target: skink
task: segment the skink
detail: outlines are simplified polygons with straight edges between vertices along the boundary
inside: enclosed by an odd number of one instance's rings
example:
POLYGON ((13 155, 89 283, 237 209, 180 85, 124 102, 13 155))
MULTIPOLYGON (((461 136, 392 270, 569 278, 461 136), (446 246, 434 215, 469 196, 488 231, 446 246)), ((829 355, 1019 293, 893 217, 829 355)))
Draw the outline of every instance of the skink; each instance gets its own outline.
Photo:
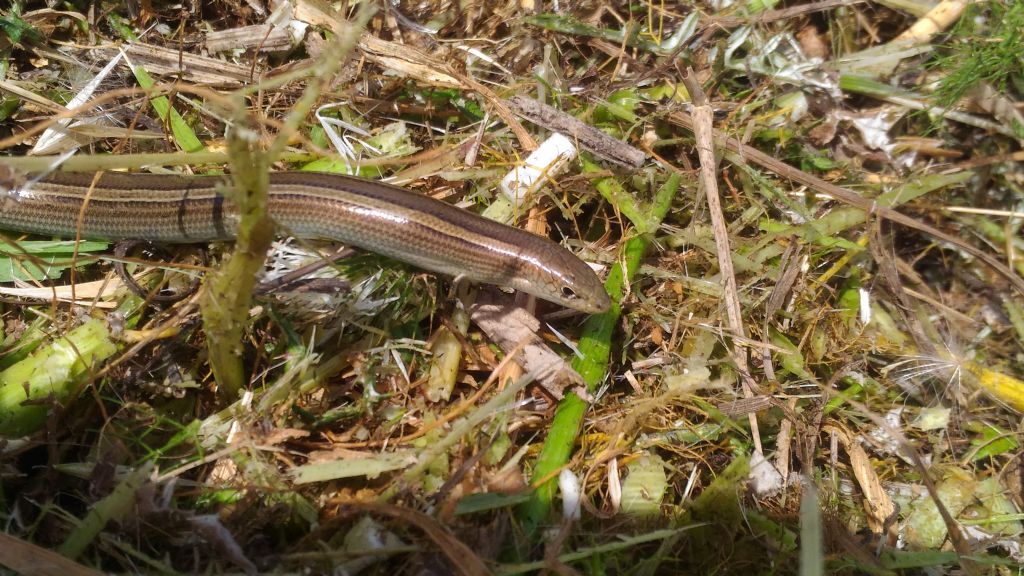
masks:
MULTIPOLYGON (((562 246, 546 238, 493 221, 429 197, 399 187, 348 176, 308 172, 274 172, 270 176, 268 213, 285 233, 301 238, 333 240, 387 256, 433 272, 459 276, 473 281, 510 287, 588 314, 607 311, 610 301, 604 287, 591 268, 562 246)), ((167 243, 203 242, 232 239, 240 216, 229 192, 233 180, 227 176, 200 176, 103 173, 94 181, 94 173, 57 172, 35 179, 0 167, 0 228, 38 234, 110 240, 141 239, 167 243)))

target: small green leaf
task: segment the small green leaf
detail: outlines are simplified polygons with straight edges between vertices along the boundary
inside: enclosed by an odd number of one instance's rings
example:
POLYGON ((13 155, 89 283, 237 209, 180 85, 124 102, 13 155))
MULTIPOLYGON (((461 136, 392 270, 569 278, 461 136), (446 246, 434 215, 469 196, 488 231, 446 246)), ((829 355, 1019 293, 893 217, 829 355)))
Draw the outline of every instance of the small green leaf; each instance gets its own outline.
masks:
MULTIPOLYGON (((152 106, 162 121, 170 126, 176 144, 183 152, 199 152, 204 150, 202 143, 188 124, 174 108, 170 106, 169 100, 164 96, 158 96, 151 99, 152 106)), ((151 88, 155 83, 142 66, 133 66, 132 70, 141 88, 151 88)))
POLYGON ((107 22, 111 29, 124 40, 128 42, 134 42, 138 40, 138 37, 133 30, 130 23, 115 13, 110 13, 107 18, 107 22))
POLYGON ((12 13, 0 16, 0 32, 13 44, 18 44, 24 39, 30 42, 37 42, 41 41, 41 35, 32 25, 20 18, 17 14, 12 13))
POLYGON ((819 171, 826 171, 835 168, 838 164, 831 159, 823 156, 812 156, 804 159, 802 163, 807 168, 819 171))
POLYGON ((972 461, 984 460, 998 455, 1016 452, 1019 446, 1019 442, 1013 438, 1013 433, 989 424, 973 424, 966 427, 979 435, 971 440, 971 445, 978 448, 973 454, 972 461))
POLYGON ((19 109, 21 104, 21 100, 17 98, 5 98, 0 100, 0 122, 4 121, 11 117, 15 111, 19 109))
POLYGON ((659 515, 661 511, 661 505, 665 495, 669 491, 668 477, 665 469, 666 463, 659 457, 652 454, 642 456, 628 466, 629 474, 622 484, 621 493, 621 508, 623 513, 635 517, 650 517, 659 515))
POLYGON ((329 173, 348 174, 348 165, 340 159, 335 157, 323 157, 312 161, 300 167, 301 171, 325 172, 329 173))

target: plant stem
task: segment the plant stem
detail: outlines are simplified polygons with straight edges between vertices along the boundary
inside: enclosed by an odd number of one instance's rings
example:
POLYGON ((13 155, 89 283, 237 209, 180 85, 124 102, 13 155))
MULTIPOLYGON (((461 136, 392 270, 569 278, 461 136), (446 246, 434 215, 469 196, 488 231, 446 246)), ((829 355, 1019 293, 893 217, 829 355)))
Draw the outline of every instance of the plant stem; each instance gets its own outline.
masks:
MULTIPOLYGON (((640 266, 641 260, 651 242, 650 236, 645 234, 632 237, 625 243, 620 259, 612 269, 604 285, 612 300, 611 309, 603 314, 591 316, 585 324, 579 344, 580 355, 571 363, 586 383, 588 393, 594 393, 606 376, 611 349, 611 336, 621 314, 621 304, 627 292, 626 288, 635 276, 640 266)), ((534 496, 520 508, 519 514, 526 534, 532 534, 547 516, 556 490, 555 475, 568 463, 589 403, 570 391, 563 399, 557 409, 548 435, 537 461, 532 478, 535 488, 534 496)), ((682 179, 674 173, 660 189, 652 205, 643 210, 629 210, 652 232, 666 215, 682 179)), ((628 197, 630 202, 634 201, 632 197, 615 195, 619 198, 628 197)))

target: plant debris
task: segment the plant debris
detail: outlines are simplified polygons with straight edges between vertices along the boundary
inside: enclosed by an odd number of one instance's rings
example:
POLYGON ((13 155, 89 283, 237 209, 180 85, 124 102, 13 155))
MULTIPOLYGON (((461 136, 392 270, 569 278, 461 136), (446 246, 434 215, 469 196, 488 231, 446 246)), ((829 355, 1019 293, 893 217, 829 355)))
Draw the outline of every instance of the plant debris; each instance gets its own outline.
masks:
POLYGON ((0 211, 19 202, 20 185, 50 170, 231 174, 243 216, 237 243, 128 249, 88 238, 50 238, 7 229, 0 239, 0 567, 31 574, 42 563, 66 573, 625 574, 739 573, 1009 574, 1024 563, 1024 239, 1023 2, 869 1, 661 3, 223 0, 195 3, 16 0, 0 12, 0 211), (268 211, 266 173, 283 170, 332 172, 391 182, 560 242, 604 279, 611 309, 588 317, 527 296, 424 272, 369 252, 290 238, 268 211))

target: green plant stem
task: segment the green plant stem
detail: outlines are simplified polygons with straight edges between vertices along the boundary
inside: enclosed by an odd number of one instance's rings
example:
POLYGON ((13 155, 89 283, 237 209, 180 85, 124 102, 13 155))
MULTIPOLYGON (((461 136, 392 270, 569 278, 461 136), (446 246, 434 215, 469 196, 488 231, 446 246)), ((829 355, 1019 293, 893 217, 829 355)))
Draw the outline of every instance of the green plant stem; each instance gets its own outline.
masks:
POLYGON ((44 426, 53 402, 63 403, 77 396, 80 390, 83 376, 117 352, 118 348, 111 338, 108 328, 101 320, 91 319, 49 344, 41 347, 27 357, 0 372, 0 440, 34 433, 44 426))
MULTIPOLYGON (((645 234, 632 237, 624 245, 620 259, 612 269, 605 286, 612 300, 612 306, 608 312, 590 317, 585 324, 579 344, 580 355, 571 363, 584 380, 588 392, 593 393, 606 377, 611 348, 611 336, 621 314, 621 304, 626 292, 626 287, 635 277, 643 256, 651 243, 651 237, 645 234)), ((547 516, 556 490, 555 473, 566 465, 572 453, 588 404, 577 395, 570 392, 561 401, 554 416, 549 432, 533 472, 532 481, 537 484, 533 497, 520 508, 520 518, 527 534, 532 534, 547 516)), ((645 210, 639 210, 632 195, 614 194, 616 200, 634 203, 623 214, 632 213, 650 230, 654 230, 665 217, 680 183, 680 177, 674 173, 659 191, 652 205, 645 210)), ((597 182, 598 187, 607 182, 597 182)))
POLYGON ((274 225, 267 212, 267 204, 269 179, 267 154, 251 146, 251 133, 237 128, 246 124, 243 113, 235 121, 236 129, 230 134, 229 147, 234 184, 233 198, 239 210, 240 216, 235 249, 227 261, 215 272, 210 275, 201 302, 202 317, 206 334, 210 366, 218 385, 218 391, 223 401, 233 401, 246 382, 242 359, 242 343, 257 273, 262 268, 266 253, 274 239, 274 225))
MULTIPOLYGON (((639 546, 643 544, 674 537, 688 528, 674 528, 657 530, 635 536, 624 537, 610 543, 576 549, 561 555, 558 558, 559 562, 568 563, 585 559, 603 554, 610 554, 620 550, 625 550, 639 546)), ((519 574, 531 573, 544 570, 548 565, 548 561, 544 560, 528 563, 500 565, 495 572, 498 576, 513 576, 519 574)))
MULTIPOLYGON (((652 223, 647 216, 648 209, 635 201, 632 194, 628 191, 614 178, 601 178, 594 181, 595 188, 603 198, 611 204, 636 227, 638 234, 644 234, 650 232, 656 227, 658 223, 652 223)), ((603 167, 584 157, 581 160, 584 173, 601 172, 603 167)))
POLYGON ((261 268, 274 237, 274 225, 267 211, 270 165, 285 148, 290 134, 297 130, 337 70, 344 64, 364 25, 376 10, 368 4, 360 11, 358 26, 351 27, 346 35, 340 36, 332 43, 322 60, 311 72, 318 81, 311 83, 286 119, 282 129, 265 153, 255 147, 256 133, 249 129, 244 104, 240 96, 235 107, 236 112, 229 140, 229 151, 234 182, 233 198, 240 213, 235 250, 225 264, 209 278, 201 306, 211 369, 218 384, 218 391, 223 401, 230 402, 236 399, 239 391, 247 382, 242 360, 243 340, 257 274, 261 268))
POLYGON ((800 576, 822 576, 825 572, 825 562, 822 513, 817 489, 811 478, 805 478, 800 510, 800 563, 799 570, 800 576))
POLYGON ((928 104, 925 98, 917 93, 902 91, 872 79, 851 75, 844 75, 840 77, 839 86, 842 91, 866 95, 901 106, 916 110, 986 130, 991 130, 1013 138, 1017 137, 1013 127, 988 120, 980 117, 944 107, 928 104))
POLYGON ((556 14, 540 14, 523 18, 525 23, 556 32, 575 36, 594 37, 617 43, 624 43, 628 46, 659 54, 663 52, 661 46, 656 43, 643 39, 638 33, 639 29, 635 24, 632 29, 626 28, 619 30, 595 27, 568 16, 564 16, 556 14))

